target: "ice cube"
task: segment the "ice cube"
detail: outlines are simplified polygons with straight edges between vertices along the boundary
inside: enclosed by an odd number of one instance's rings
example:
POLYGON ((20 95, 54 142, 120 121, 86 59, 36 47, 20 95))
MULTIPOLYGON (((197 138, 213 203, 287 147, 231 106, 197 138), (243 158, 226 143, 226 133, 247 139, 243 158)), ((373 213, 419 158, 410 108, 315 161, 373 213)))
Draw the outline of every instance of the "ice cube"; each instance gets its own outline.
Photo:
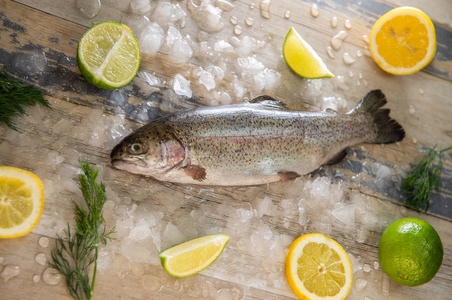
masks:
POLYGON ((235 94, 238 99, 242 99, 245 94, 247 91, 247 90, 243 85, 241 81, 235 76, 233 83, 233 87, 234 91, 235 94))
POLYGON ((159 78, 153 74, 148 72, 139 72, 137 73, 138 77, 143 78, 148 84, 152 86, 160 84, 160 82, 161 82, 159 78))
POLYGON ((336 209, 332 211, 332 215, 337 219, 343 223, 351 227, 355 227, 355 211, 356 207, 352 204, 353 205, 347 205, 343 207, 337 208, 336 209))
POLYGON ((151 231, 148 225, 144 219, 141 219, 137 224, 136 226, 132 228, 128 236, 131 240, 138 241, 145 239, 147 239, 150 235, 151 237, 151 231))
POLYGON ((218 32, 222 30, 224 26, 224 24, 221 19, 222 10, 214 5, 213 1, 209 0, 205 0, 197 1, 199 3, 195 3, 193 0, 187 0, 187 8, 193 18, 200 29, 207 32, 218 32))
POLYGON ((215 51, 221 52, 224 53, 232 53, 234 52, 234 48, 231 44, 224 40, 219 40, 221 41, 217 41, 214 46, 215 51))
POLYGON ((204 70, 200 70, 197 74, 199 77, 199 83, 205 86, 208 91, 209 91, 215 88, 216 84, 213 74, 209 72, 204 70))
POLYGON ((132 13, 139 15, 144 15, 150 11, 151 7, 150 0, 132 0, 132 1, 130 4, 130 9, 132 13))
POLYGON ((257 45, 256 39, 253 38, 248 36, 244 36, 241 40, 239 45, 237 49, 237 52, 240 57, 245 57, 250 55, 256 49, 257 45))
POLYGON ((176 74, 173 81, 173 89, 176 94, 183 96, 192 97, 192 91, 190 88, 190 81, 188 81, 185 77, 180 74, 176 74))
POLYGON ((175 244, 179 244, 185 241, 187 238, 175 225, 170 222, 169 222, 166 227, 164 231, 164 236, 170 244, 175 245, 175 244))
POLYGON ((168 56, 168 59, 174 63, 180 64, 185 63, 187 63, 192 56, 193 54, 193 50, 192 48, 185 38, 181 39, 179 39, 175 40, 171 47, 170 52, 168 56))
POLYGON ((139 41, 140 51, 143 53, 154 55, 158 52, 162 45, 164 40, 165 34, 163 30, 157 23, 153 22, 145 26, 140 35, 139 41))

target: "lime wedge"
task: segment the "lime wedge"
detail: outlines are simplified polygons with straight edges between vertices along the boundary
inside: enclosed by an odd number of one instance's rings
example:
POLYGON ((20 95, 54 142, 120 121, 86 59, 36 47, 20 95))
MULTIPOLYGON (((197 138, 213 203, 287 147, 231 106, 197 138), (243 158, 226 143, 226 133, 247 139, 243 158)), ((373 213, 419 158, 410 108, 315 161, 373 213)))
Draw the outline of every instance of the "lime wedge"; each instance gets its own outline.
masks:
POLYGON ((131 81, 137 73, 140 62, 140 51, 139 46, 130 28, 125 25, 112 22, 101 22, 90 28, 82 37, 78 45, 77 60, 79 68, 83 76, 91 83, 100 88, 107 89, 112 89, 122 87, 131 81))
POLYGON ((298 33, 292 26, 286 36, 283 46, 283 53, 284 59, 287 64, 295 73, 304 78, 313 79, 329 77, 333 77, 334 76, 329 70, 319 55, 315 51, 298 33))
POLYGON ((213 263, 221 254, 225 246, 229 240, 229 236, 225 234, 215 234, 213 235, 209 235, 194 239, 188 241, 165 250, 159 254, 163 268, 171 275, 177 277, 186 277, 197 273, 203 270, 213 263))

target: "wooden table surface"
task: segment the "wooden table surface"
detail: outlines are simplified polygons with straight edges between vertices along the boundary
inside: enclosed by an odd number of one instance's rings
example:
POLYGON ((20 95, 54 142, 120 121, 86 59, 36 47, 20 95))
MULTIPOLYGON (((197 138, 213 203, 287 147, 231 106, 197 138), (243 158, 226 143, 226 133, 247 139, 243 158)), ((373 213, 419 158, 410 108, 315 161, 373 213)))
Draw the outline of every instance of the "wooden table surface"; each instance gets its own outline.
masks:
MULTIPOLYGON (((410 167, 432 146, 443 148, 452 145, 452 1, 393 0, 349 1, 315 1, 321 14, 315 19, 311 14, 312 2, 293 0, 271 1, 269 20, 260 16, 259 1, 238 0, 229 2, 234 6, 222 13, 224 28, 217 33, 201 33, 187 10, 186 1, 172 1, 188 14, 172 24, 190 37, 195 54, 188 63, 176 64, 169 59, 169 48, 162 47, 155 55, 143 53, 140 71, 152 75, 153 83, 138 75, 129 85, 117 90, 100 90, 86 82, 79 72, 76 61, 76 50, 79 39, 90 26, 100 21, 131 22, 139 17, 130 15, 129 1, 103 0, 100 14, 91 20, 81 13, 73 0, 0 0, 0 65, 13 76, 42 88, 53 110, 34 107, 28 110, 28 116, 18 120, 19 132, 0 127, 0 164, 24 168, 37 174, 44 182, 46 201, 41 220, 31 233, 21 238, 0 241, 0 273, 16 265, 21 272, 9 280, 2 275, 0 281, 0 299, 69 299, 63 281, 51 286, 43 274, 56 236, 69 222, 73 223, 73 201, 82 201, 77 182, 79 157, 100 168, 100 179, 106 184, 108 200, 105 209, 106 223, 117 228, 116 239, 102 249, 94 299, 295 299, 294 295, 286 283, 283 264, 287 248, 295 238, 305 233, 320 232, 338 241, 351 257, 354 270, 354 284, 348 299, 452 299, 452 153, 444 154, 443 191, 432 197, 431 209, 426 214, 402 206, 401 181, 410 167), (112 169, 109 160, 109 152, 121 138, 142 124, 166 113, 199 106, 214 105, 226 99, 238 104, 264 92, 282 100, 292 108, 324 109, 329 98, 343 104, 338 109, 342 112, 353 107, 365 93, 372 89, 382 89, 387 97, 391 115, 403 125, 408 136, 401 142, 389 145, 358 145, 349 149, 347 157, 339 164, 322 168, 310 176, 264 186, 230 188, 174 185, 112 169), (421 72, 407 76, 392 76, 379 69, 370 56, 364 36, 369 35, 373 22, 392 8, 404 5, 416 6, 428 14, 434 23, 437 36, 437 53, 433 62, 421 72), (390 280, 379 267, 377 250, 381 234, 389 224, 403 217, 417 217, 428 221, 438 231, 444 246, 444 262, 435 278, 427 284, 413 288, 402 286, 390 280), (218 232, 227 232, 231 239, 220 259, 200 274, 181 279, 171 277, 162 268, 158 259, 159 251, 187 239, 218 232), (234 72, 235 61, 221 60, 227 55, 211 50, 212 58, 199 55, 200 39, 212 47, 216 38, 232 42, 243 41, 247 35, 261 42, 239 54, 233 53, 227 57, 254 57, 281 76, 276 87, 261 89, 234 72), (304 80, 291 73, 283 62, 280 48, 290 26, 295 27, 320 55, 335 75, 334 79, 304 80), (215 89, 209 90, 198 81, 198 67, 216 63, 228 67, 223 80, 217 80, 215 89), (172 82, 177 73, 191 81, 192 98, 174 93, 172 82), (326 51, 331 39, 341 29, 349 34, 332 59, 326 51), (345 207, 352 211, 344 220, 332 212, 345 207), (235 35, 231 17, 235 17, 244 32, 235 35), (346 51, 357 61, 346 65, 341 57, 346 51), (234 91, 238 81, 244 85, 245 94, 234 91), (332 28, 332 17, 338 18, 338 27, 332 28), (344 23, 348 18, 352 29, 346 29, 344 23), (134 232, 142 235, 132 238, 134 232)), ((153 0, 148 17, 154 22, 153 15, 159 1, 153 0)))

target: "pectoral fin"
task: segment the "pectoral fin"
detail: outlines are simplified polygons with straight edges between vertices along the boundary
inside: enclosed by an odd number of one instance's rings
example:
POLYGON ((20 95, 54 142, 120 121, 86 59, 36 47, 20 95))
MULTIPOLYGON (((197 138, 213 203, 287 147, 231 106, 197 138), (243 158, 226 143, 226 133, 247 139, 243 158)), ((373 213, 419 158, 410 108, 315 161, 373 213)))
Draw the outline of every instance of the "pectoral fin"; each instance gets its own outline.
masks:
POLYGON ((203 167, 195 165, 188 165, 181 169, 184 171, 184 172, 195 180, 201 182, 205 180, 206 178, 206 171, 203 167))
POLYGON ((280 171, 282 172, 278 172, 278 174, 281 180, 289 180, 294 179, 300 176, 298 173, 291 171, 280 171))

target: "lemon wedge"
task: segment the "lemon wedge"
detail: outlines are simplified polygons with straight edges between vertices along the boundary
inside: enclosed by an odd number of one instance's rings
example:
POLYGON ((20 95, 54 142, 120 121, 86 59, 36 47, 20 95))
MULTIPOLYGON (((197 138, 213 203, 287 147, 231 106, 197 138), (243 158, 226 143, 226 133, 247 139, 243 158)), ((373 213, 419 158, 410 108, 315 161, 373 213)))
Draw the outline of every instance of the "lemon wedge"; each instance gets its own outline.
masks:
POLYGON ((288 66, 297 74, 302 77, 310 79, 327 78, 335 76, 330 72, 320 56, 315 51, 298 33, 292 26, 286 36, 283 46, 283 57, 288 66))
POLYGON ((11 238, 23 236, 30 232, 38 222, 41 216, 44 205, 44 191, 42 182, 37 176, 25 170, 13 167, 1 166, 0 169, 0 238, 11 238))
POLYGON ((197 273, 203 270, 213 263, 221 254, 229 240, 229 236, 225 234, 215 234, 213 235, 209 235, 194 239, 188 241, 165 250, 159 254, 163 268, 171 275, 177 277, 186 277, 197 273))
POLYGON ((295 294, 301 299, 345 299, 349 293, 352 286, 353 277, 352 266, 347 254, 341 246, 333 240, 321 234, 306 234, 296 239, 290 246, 286 259, 286 277, 289 285, 295 294))

